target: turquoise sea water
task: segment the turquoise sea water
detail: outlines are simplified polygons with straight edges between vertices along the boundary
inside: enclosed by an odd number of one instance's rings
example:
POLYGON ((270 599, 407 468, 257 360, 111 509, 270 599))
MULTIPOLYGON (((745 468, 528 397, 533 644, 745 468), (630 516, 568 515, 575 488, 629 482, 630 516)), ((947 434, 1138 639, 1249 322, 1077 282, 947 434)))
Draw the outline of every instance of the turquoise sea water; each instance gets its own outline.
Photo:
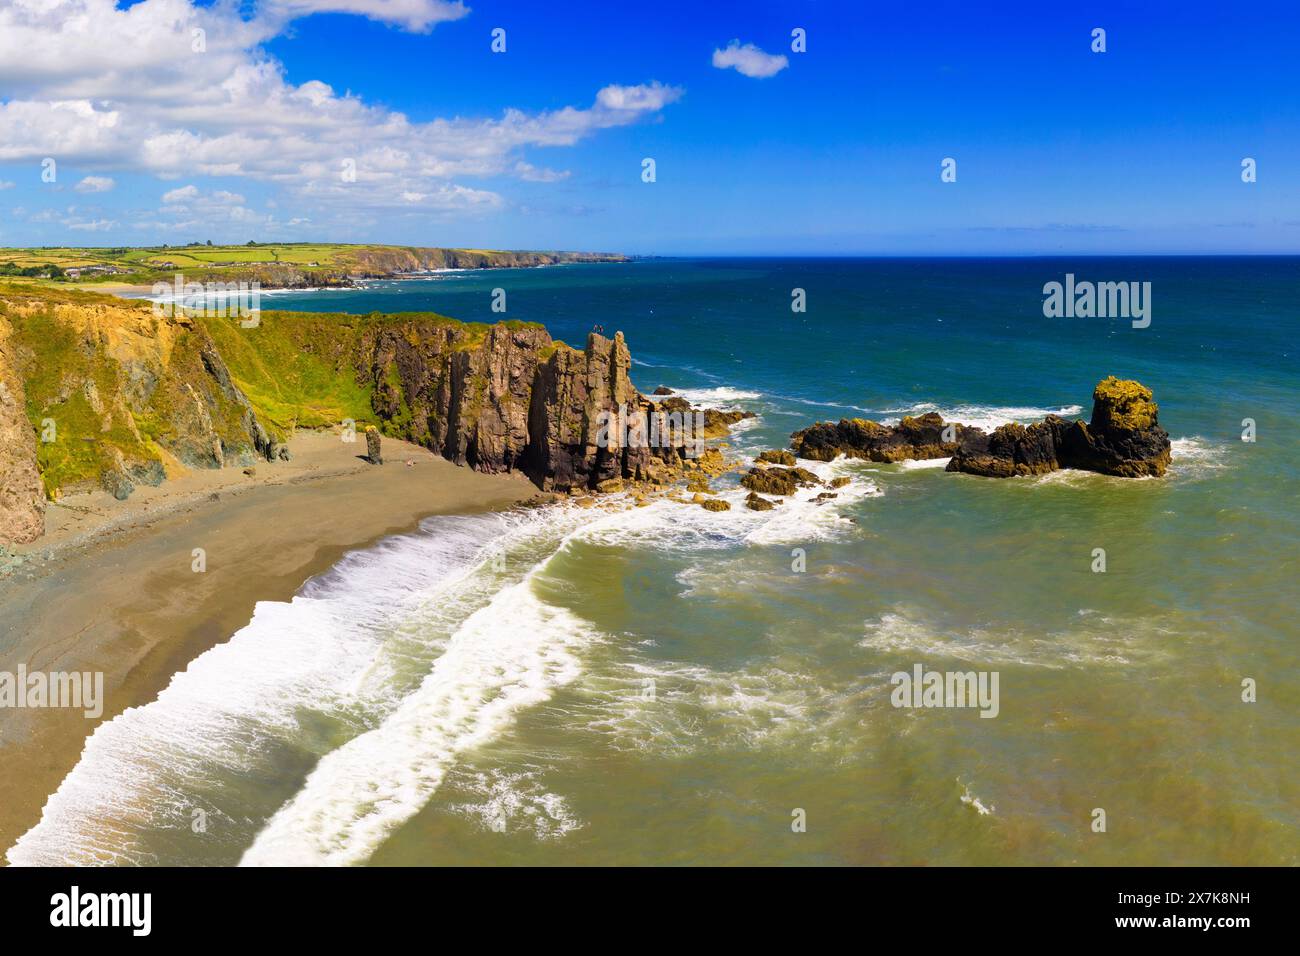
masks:
POLYGON ((940 467, 842 462, 815 467, 853 480, 832 503, 796 501, 761 515, 738 507, 718 515, 679 505, 430 519, 419 529, 347 558, 288 604, 262 603, 249 626, 193 664, 156 702, 103 725, 35 829, 8 853, 13 862, 102 860, 189 863, 1295 864, 1300 861, 1300 678, 1297 674, 1297 319, 1300 259, 1036 259, 1024 260, 677 260, 448 274, 345 291, 271 295, 263 307, 350 312, 432 310, 467 320, 493 321, 492 289, 506 289, 509 317, 544 322, 554 336, 579 346, 594 325, 625 331, 642 392, 664 383, 699 401, 758 412, 731 440, 737 454, 786 445, 790 431, 822 418, 890 418, 930 410, 983 427, 1055 413, 1088 415, 1093 384, 1110 373, 1152 386, 1175 452, 1167 479, 1132 481, 1072 472, 1003 481, 948 474, 940 467), (1043 318, 1042 286, 1070 272, 1080 280, 1152 282, 1152 321, 1043 318), (924 669, 998 673, 1000 710, 891 707, 892 673, 924 669), (791 312, 791 289, 806 290, 807 312, 791 312), (1256 681, 1258 701, 1242 702, 1242 679, 1256 681), (1092 572, 1095 548, 1106 550, 1106 573, 1092 572), (1241 441, 1245 418, 1254 419, 1258 441, 1241 441), (195 807, 216 822, 194 833, 195 807))

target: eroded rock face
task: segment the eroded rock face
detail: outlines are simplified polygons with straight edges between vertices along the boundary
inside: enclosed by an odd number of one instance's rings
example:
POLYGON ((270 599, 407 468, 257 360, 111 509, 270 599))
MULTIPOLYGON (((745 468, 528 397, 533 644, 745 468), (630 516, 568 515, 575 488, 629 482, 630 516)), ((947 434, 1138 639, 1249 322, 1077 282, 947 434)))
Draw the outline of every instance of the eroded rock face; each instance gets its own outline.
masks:
POLYGON ((44 532, 45 499, 36 462, 36 435, 27 417, 23 384, 10 360, 8 343, 10 330, 7 320, 0 316, 0 542, 25 543, 35 540, 44 532))
POLYGON ((919 460, 952 456, 961 448, 975 450, 981 447, 987 436, 982 430, 955 423, 947 423, 935 412, 916 417, 905 417, 895 426, 888 426, 864 419, 843 419, 837 423, 822 422, 792 434, 792 445, 798 457, 813 460, 830 461, 842 454, 848 457, 888 463, 910 459, 919 460))

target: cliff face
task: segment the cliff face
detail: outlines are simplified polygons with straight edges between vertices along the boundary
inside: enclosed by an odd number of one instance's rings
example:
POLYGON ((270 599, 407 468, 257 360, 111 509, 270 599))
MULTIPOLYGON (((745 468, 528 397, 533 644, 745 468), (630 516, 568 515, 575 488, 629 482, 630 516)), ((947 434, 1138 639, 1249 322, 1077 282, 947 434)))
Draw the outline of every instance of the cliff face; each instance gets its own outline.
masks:
POLYGON ((9 342, 11 329, 7 321, 0 317, 0 541, 29 542, 40 536, 44 529, 44 497, 36 464, 36 436, 26 417, 26 396, 21 377, 13 366, 9 342))
POLYGON ((98 487, 125 499, 139 483, 156 484, 186 468, 214 468, 276 460, 286 453, 282 443, 296 427, 377 427, 386 434, 417 442, 451 461, 486 472, 522 471, 543 489, 593 488, 611 479, 644 478, 679 465, 685 448, 644 447, 624 441, 620 428, 601 430, 607 416, 622 409, 633 415, 654 410, 629 380, 631 359, 621 333, 610 339, 593 333, 582 351, 554 341, 543 327, 528 323, 464 324, 431 313, 365 316, 264 312, 259 327, 243 328, 235 318, 156 316, 148 305, 79 294, 0 288, 0 471, 0 541, 29 541, 40 533, 43 498, 98 487))

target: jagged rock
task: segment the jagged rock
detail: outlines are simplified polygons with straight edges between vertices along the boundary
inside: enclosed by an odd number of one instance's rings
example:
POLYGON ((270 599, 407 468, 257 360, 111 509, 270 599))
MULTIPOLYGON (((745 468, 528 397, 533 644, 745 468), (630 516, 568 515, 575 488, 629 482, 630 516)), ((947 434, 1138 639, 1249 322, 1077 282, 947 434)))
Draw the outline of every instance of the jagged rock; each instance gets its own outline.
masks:
POLYGON ((756 417, 756 413, 749 411, 741 411, 737 410, 727 411, 705 408, 704 413, 704 439, 714 439, 724 437, 730 433, 731 426, 741 421, 756 417))
POLYGON ((660 385, 651 393, 656 396, 666 396, 675 394, 673 389, 660 385))
POLYGON ((754 492, 785 496, 793 495, 798 488, 816 485, 820 483, 816 475, 802 468, 762 467, 753 467, 741 480, 742 486, 754 492))
POLYGON ((851 478, 847 476, 840 476, 833 478, 827 482, 827 486, 833 489, 837 489, 846 486, 851 483, 851 478))
POLYGON ((287 445, 279 445, 277 454, 279 460, 287 462, 292 460, 292 454, 287 445))
POLYGON ((366 443, 367 447, 367 459, 370 464, 375 465, 382 465, 383 463, 381 444, 381 439, 378 430, 373 426, 367 426, 365 430, 366 443))
POLYGON ((730 510, 730 505, 726 500, 715 498, 710 498, 700 502, 701 507, 710 512, 720 512, 730 510))
POLYGON ((1093 393, 1094 404, 1090 423, 1049 416, 1042 422, 1027 427, 1010 423, 994 430, 985 449, 955 454, 947 470, 995 477, 1040 474, 1062 468, 1086 470, 1122 477, 1163 476, 1172 457, 1168 433, 1158 425, 1158 406, 1153 402, 1151 390, 1135 381, 1118 379, 1112 376, 1099 383, 1093 393))
POLYGON ((975 450, 982 448, 986 435, 982 430, 957 423, 945 423, 941 416, 934 412, 915 417, 905 417, 895 426, 888 426, 864 419, 842 419, 838 423, 822 422, 791 435, 792 445, 798 457, 822 461, 831 461, 840 455, 880 462, 896 462, 908 459, 919 460, 948 457, 963 449, 975 450))
POLYGON ((786 466, 794 466, 796 463, 796 457, 789 451, 778 449, 762 452, 757 458, 758 462, 768 463, 786 466))
POLYGON ((600 482, 595 486, 598 492, 607 494, 620 492, 624 490, 624 484, 622 478, 610 478, 600 482))
POLYGON ((1042 474, 1057 470, 1060 466, 1057 459, 1056 428, 1051 419, 1028 426, 1012 423, 999 426, 989 437, 985 448, 958 452, 948 464, 947 469, 990 477, 1006 477, 1042 474))
POLYGON ((746 507, 755 511, 766 511, 771 510, 780 502, 775 502, 764 498, 752 491, 745 499, 746 507))

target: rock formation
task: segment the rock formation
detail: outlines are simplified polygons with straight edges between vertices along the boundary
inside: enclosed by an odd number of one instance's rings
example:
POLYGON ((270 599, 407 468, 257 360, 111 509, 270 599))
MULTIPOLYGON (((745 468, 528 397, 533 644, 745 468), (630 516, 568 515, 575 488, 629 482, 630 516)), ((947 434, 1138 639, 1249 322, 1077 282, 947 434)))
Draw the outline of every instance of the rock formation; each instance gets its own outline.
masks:
POLYGON ((956 423, 947 423, 936 413, 904 418, 898 425, 889 426, 862 419, 845 419, 835 423, 820 423, 792 434, 792 446, 800 458, 829 461, 840 455, 883 462, 951 457, 946 470, 995 477, 1042 474, 1064 468, 1094 471, 1122 477, 1163 476, 1170 461, 1170 436, 1157 424, 1157 409, 1149 389, 1137 382, 1108 377, 1096 386, 1091 422, 1070 421, 1053 415, 1034 425, 1006 424, 987 434, 983 430, 956 423))
POLYGON ((897 426, 888 426, 864 419, 842 419, 837 423, 821 422, 792 435, 792 447, 800 458, 830 462, 840 455, 880 462, 894 462, 910 459, 918 460, 951 456, 964 446, 980 444, 985 434, 979 429, 955 423, 948 424, 935 412, 916 417, 904 417, 897 426))
POLYGON ((1135 381, 1118 379, 1112 376, 1099 383, 1094 390, 1091 422, 1048 416, 1044 421, 1027 427, 1010 423, 994 430, 985 449, 965 449, 954 455, 947 468, 952 471, 999 477, 1022 474, 1039 474, 1063 468, 1093 471, 1120 477, 1164 476, 1171 459, 1171 443, 1167 432, 1158 425, 1158 410, 1150 389, 1135 381))

